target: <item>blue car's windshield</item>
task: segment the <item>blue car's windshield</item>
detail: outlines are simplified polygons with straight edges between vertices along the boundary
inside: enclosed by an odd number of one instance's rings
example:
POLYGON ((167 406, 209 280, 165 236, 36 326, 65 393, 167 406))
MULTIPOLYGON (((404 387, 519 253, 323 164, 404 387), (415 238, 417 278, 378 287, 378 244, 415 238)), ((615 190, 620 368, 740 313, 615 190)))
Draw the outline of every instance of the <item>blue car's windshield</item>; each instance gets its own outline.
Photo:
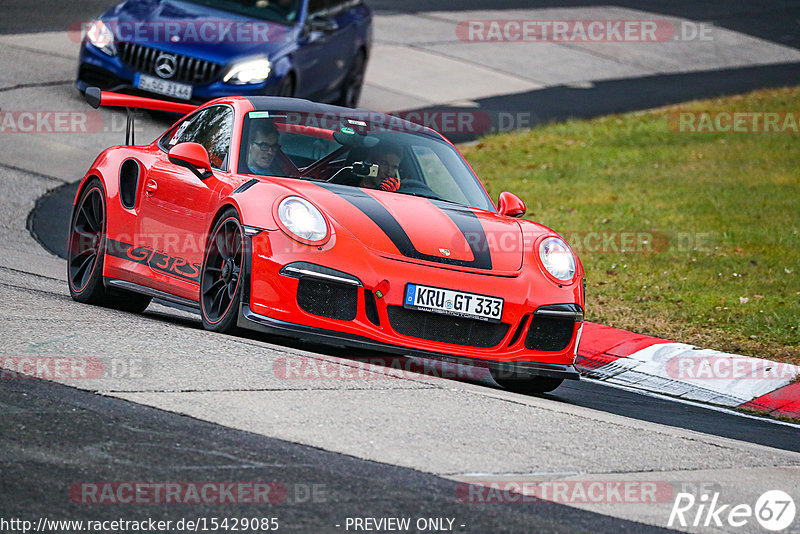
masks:
POLYGON ((183 0, 188 2, 210 7, 258 19, 277 22, 288 25, 294 24, 298 20, 300 9, 300 0, 183 0))
POLYGON ((399 121, 391 124, 360 118, 357 111, 353 112, 355 118, 334 115, 277 111, 257 111, 249 113, 244 122, 238 172, 242 174, 257 174, 313 180, 437 199, 495 212, 493 204, 475 175, 455 148, 440 138, 423 132, 423 128, 399 121))

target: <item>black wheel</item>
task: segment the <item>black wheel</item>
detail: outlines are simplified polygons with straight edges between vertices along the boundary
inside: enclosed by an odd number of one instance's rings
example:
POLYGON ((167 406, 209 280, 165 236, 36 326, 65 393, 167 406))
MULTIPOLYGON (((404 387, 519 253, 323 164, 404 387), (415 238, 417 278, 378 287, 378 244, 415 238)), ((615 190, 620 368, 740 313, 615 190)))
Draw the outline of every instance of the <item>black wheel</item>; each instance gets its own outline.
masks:
POLYGON ((75 301, 92 304, 106 304, 107 296, 102 280, 103 262, 105 243, 105 226, 106 214, 105 195, 101 182, 94 178, 87 185, 74 209, 71 221, 68 243, 68 254, 67 275, 71 296, 75 301))
POLYGON ((106 212, 105 193, 101 182, 94 178, 86 186, 74 210, 71 222, 68 243, 68 254, 67 275, 72 298, 79 302, 107 306, 124 311, 140 313, 149 305, 151 298, 147 296, 122 290, 104 288, 103 280, 103 267, 106 244, 106 212))
POLYGON ((275 96, 286 97, 293 97, 295 89, 294 88, 294 82, 293 77, 291 73, 287 73, 281 81, 278 86, 276 90, 275 96))
POLYGON ((225 212, 212 229, 206 249, 201 275, 200 299, 203 324, 206 329, 217 332, 232 333, 237 330, 236 324, 239 311, 241 270, 244 256, 244 238, 241 223, 237 212, 232 209, 225 212))
POLYGON ((505 389, 518 393, 527 394, 538 394, 550 392, 554 390, 560 386, 564 380, 559 378, 539 377, 534 377, 522 379, 498 378, 493 371, 492 374, 494 380, 505 389))
POLYGON ((353 108, 357 107, 363 85, 366 65, 366 57, 363 51, 359 51, 354 59, 348 72, 343 82, 341 95, 338 104, 347 107, 353 108))

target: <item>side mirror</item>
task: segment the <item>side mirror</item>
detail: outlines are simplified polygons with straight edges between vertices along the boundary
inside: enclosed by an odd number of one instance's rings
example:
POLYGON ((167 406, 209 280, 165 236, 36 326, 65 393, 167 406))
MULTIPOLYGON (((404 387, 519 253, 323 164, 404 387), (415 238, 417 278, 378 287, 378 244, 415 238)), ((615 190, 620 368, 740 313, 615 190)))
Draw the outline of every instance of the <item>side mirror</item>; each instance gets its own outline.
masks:
POLYGON ((319 32, 327 34, 332 33, 339 29, 338 23, 333 19, 323 16, 314 16, 309 19, 309 27, 311 32, 319 32))
POLYGON ((193 142, 184 142, 173 146, 168 152, 168 159, 173 164, 187 168, 193 172, 200 180, 204 180, 212 176, 210 159, 206 150, 201 144, 193 142))
POLYGON ((508 192, 504 192, 500 194, 498 201, 498 210, 501 215, 517 218, 522 217, 526 211, 526 205, 521 199, 512 193, 508 192))

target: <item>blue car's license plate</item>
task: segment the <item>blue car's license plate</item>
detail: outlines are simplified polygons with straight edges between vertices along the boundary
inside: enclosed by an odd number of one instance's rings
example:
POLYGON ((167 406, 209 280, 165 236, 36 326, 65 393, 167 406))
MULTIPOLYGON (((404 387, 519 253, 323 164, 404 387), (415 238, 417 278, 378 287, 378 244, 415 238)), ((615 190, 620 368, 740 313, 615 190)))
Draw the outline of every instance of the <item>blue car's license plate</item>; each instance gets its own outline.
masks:
POLYGON ((164 95, 186 100, 190 100, 192 96, 192 85, 173 82, 142 74, 137 74, 135 80, 134 84, 137 88, 164 95))

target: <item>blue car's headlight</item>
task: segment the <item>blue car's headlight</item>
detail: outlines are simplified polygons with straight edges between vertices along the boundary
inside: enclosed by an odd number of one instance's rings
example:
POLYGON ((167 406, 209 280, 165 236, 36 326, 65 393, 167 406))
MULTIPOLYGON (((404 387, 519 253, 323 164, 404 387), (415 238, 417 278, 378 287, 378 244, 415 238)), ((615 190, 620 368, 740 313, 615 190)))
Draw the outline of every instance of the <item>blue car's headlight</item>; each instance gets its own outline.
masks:
POLYGON ((86 34, 87 41, 97 48, 108 55, 113 56, 116 54, 115 41, 113 33, 106 24, 99 20, 98 20, 91 23, 86 34))
POLYGON ((223 79, 224 82, 239 85, 258 83, 262 82, 267 79, 271 71, 271 62, 267 59, 258 59, 240 62, 233 65, 226 74, 223 79))
POLYGON ((542 241, 539 247, 539 254, 541 262, 547 271, 555 278, 562 281, 569 281, 574 277, 576 269, 576 262, 573 253, 562 239, 555 237, 548 237, 542 241))

